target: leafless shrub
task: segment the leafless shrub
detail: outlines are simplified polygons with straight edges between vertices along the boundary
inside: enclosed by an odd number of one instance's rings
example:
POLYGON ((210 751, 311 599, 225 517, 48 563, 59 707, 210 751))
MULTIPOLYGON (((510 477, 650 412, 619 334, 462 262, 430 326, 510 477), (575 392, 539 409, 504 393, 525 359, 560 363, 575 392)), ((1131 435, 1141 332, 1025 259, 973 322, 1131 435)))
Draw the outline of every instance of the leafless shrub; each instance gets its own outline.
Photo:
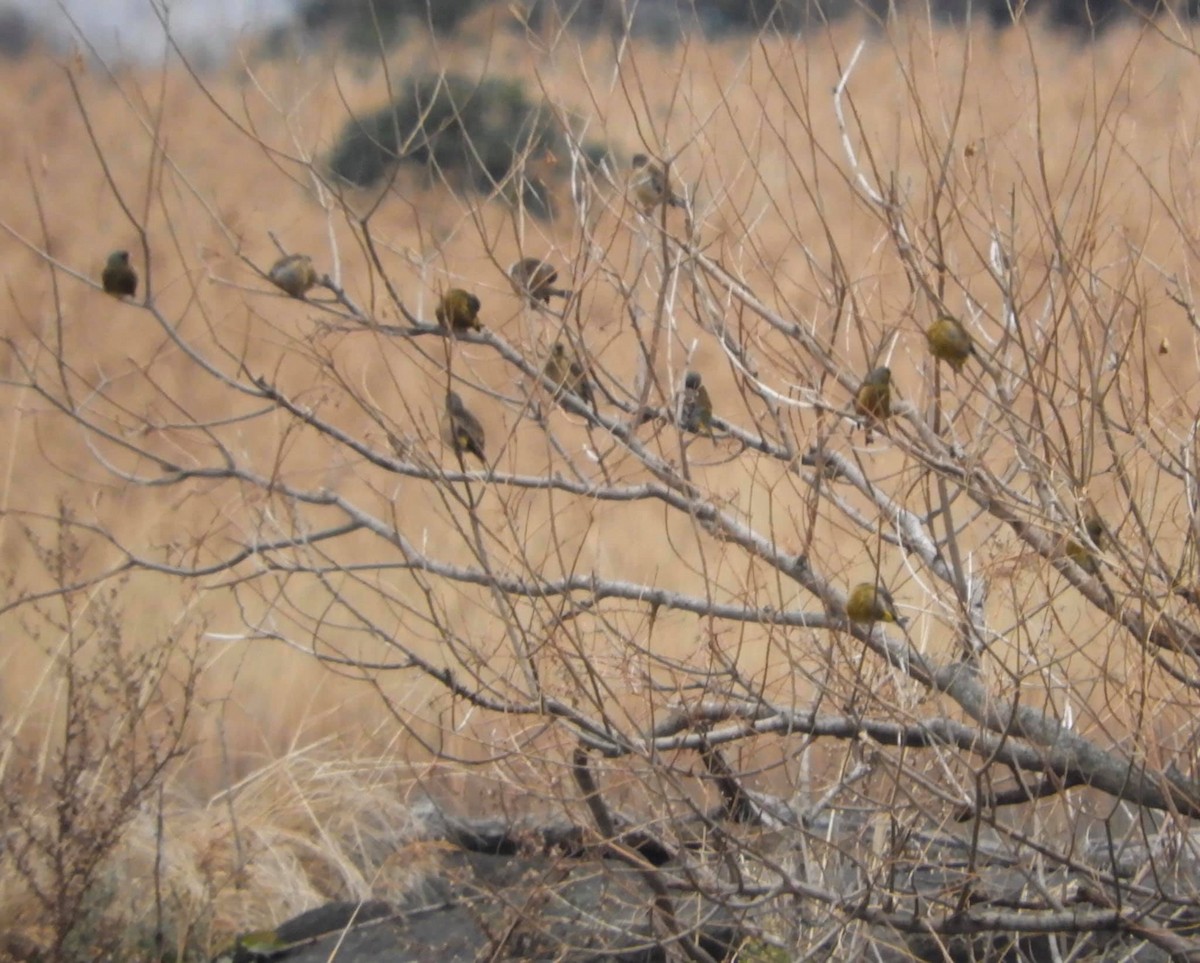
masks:
POLYGON ((177 631, 158 639, 127 639, 126 613, 121 610, 122 577, 85 587, 80 584, 87 552, 77 518, 64 505, 54 520, 53 539, 44 542, 32 527, 26 529, 28 540, 53 589, 36 595, 18 592, 18 600, 10 603, 20 614, 22 644, 38 648, 47 661, 46 678, 21 711, 5 717, 5 750, 0 759, 0 810, 3 814, 3 860, 35 900, 46 934, 45 957, 54 960, 93 960, 119 947, 129 950, 132 933, 114 926, 108 913, 117 889, 131 884, 112 875, 111 858, 133 818, 155 806, 165 772, 184 752, 199 670, 194 651, 181 646, 191 628, 181 621, 177 631))

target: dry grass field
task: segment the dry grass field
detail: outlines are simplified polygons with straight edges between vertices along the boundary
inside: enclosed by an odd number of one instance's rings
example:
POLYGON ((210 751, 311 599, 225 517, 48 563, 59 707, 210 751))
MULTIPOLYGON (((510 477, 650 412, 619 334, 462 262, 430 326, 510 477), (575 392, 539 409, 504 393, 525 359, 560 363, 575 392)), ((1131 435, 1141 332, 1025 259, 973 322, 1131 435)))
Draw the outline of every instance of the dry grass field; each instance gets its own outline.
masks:
MULTIPOLYGON (((439 291, 460 284, 480 294, 486 327, 536 358, 568 327, 583 333, 597 369, 616 383, 632 384, 641 362, 635 325, 665 299, 674 318, 651 377, 649 404, 668 406, 685 366, 703 371, 721 417, 744 426, 763 424, 765 407, 703 321, 707 297, 781 398, 825 400, 783 407, 781 416, 802 443, 826 436, 859 456, 900 501, 919 501, 919 463, 840 419, 860 374, 887 354, 901 399, 927 412, 936 390, 922 334, 934 310, 862 196, 860 176, 900 200, 924 230, 916 244, 943 251, 944 272, 927 277, 952 312, 971 319, 986 356, 1006 335, 990 252, 997 229, 1019 272, 1016 299, 1058 343, 1029 355, 1042 394, 968 395, 980 367, 937 376, 962 399, 951 431, 966 446, 1017 411, 1029 438, 1002 431, 979 457, 1001 472, 1029 446, 1078 475, 1056 480, 1088 494, 1115 527, 1136 500, 1162 552, 1184 552, 1189 494, 1139 453, 1148 436, 1188 457, 1199 398, 1196 326, 1173 294, 1191 289, 1196 271, 1200 64, 1191 37, 1174 26, 1116 28, 1090 46, 1033 27, 999 33, 952 30, 913 19, 886 29, 851 21, 806 36, 615 48, 610 39, 525 35, 500 6, 436 45, 414 39, 379 64, 320 51, 193 74, 178 65, 117 69, 42 54, 1 66, 4 310, 0 354, 0 570, 9 599, 55 585, 28 532, 49 545, 59 504, 94 529, 81 543, 76 579, 119 568, 131 553, 181 566, 206 566, 293 529, 261 490, 228 477, 157 487, 120 480, 161 474, 126 439, 182 465, 219 465, 218 443, 245 468, 288 485, 337 493, 453 566, 474 561, 454 505, 438 489, 390 472, 219 383, 180 345, 187 344, 228 372, 264 375, 354 439, 386 451, 390 433, 451 465, 436 436, 447 363, 477 389, 463 392, 484 423, 497 469, 535 475, 560 462, 543 431, 505 400, 531 390, 492 350, 343 324, 329 308, 280 296, 262 276, 282 247, 307 253, 380 325, 404 324, 354 224, 367 210, 386 275, 411 314, 430 320, 439 291), (340 191, 312 176, 351 115, 379 108, 407 76, 430 70, 515 78, 623 163, 639 149, 667 158, 691 202, 699 246, 777 315, 811 330, 828 349, 824 371, 741 303, 679 281, 660 287, 657 234, 601 175, 585 235, 563 185, 557 219, 540 223, 403 170, 388 193, 340 191), (563 320, 523 309, 503 274, 520 253, 551 257, 581 294, 563 320), (1080 370, 1100 381, 1119 349, 1123 375, 1110 383, 1135 423, 1122 447, 1128 479, 1113 470, 1100 427, 1080 397, 1080 370), (108 298, 95 283, 108 250, 128 248, 170 332, 139 306, 108 298), (59 355, 72 372, 73 405, 94 409, 112 435, 98 440, 28 386, 28 365, 53 380, 59 355), (843 103, 859 168, 850 165, 832 90, 862 43, 843 103), (1043 314, 1055 284, 1079 297, 1043 314)), ((176 636, 202 663, 186 754, 168 778, 170 873, 181 910, 214 920, 214 940, 341 892, 385 892, 410 878, 414 860, 379 856, 372 878, 346 854, 365 821, 379 840, 405 839, 420 780, 455 779, 453 760, 525 752, 505 770, 510 785, 552 802, 561 787, 564 737, 531 721, 499 721, 452 699, 420 673, 381 670, 393 635, 432 664, 448 663, 444 626, 469 641, 465 670, 499 694, 521 673, 486 587, 428 585, 413 572, 329 576, 363 619, 348 619, 302 576, 249 580, 246 568, 187 579, 132 568, 119 583, 113 618, 126 645, 176 636), (322 666, 305 647, 371 665, 322 666), (441 624, 414 617, 428 592, 441 624)), ((1139 648, 1124 644, 1047 562, 1003 526, 967 528, 961 549, 990 581, 989 618, 1015 641, 986 671, 1030 682, 1029 703, 1054 705, 1062 690, 1084 734, 1166 753, 1187 743, 1192 704, 1139 648)), ((655 502, 610 502, 527 491, 481 491, 499 567, 551 576, 580 572, 781 610, 815 606, 803 589, 655 502)), ((825 670, 835 691, 865 672, 880 699, 905 699, 886 665, 853 652, 797 650, 793 635, 768 624, 724 623, 629 602, 590 622, 534 626, 595 666, 613 711, 633 724, 650 713, 645 665, 612 640, 653 630, 653 658, 695 668, 735 661, 746 680, 788 703, 811 699, 825 670)), ((881 570, 928 653, 951 652, 957 623, 919 570, 836 514, 812 510, 786 463, 699 440, 688 454, 705 490, 784 553, 805 553, 845 586, 881 570)), ((105 588, 97 584, 52 622, 17 606, 0 616, 1 767, 38 752, 63 709, 52 657, 105 588)), ((361 532, 312 556, 342 566, 388 561, 388 544, 361 532)), ((156 847, 152 812, 130 824, 124 870, 147 873, 156 847)), ((558 440, 575 456, 605 441, 549 405, 558 440)), ((547 662, 544 685, 566 699, 581 684, 569 657, 547 662)), ((26 925, 30 911, 15 882, 0 880, 0 917, 26 925)), ((651 477, 638 460, 610 455, 607 481, 636 484, 651 477)), ((667 212, 671 231, 684 232, 683 213, 667 212)), ((333 523, 314 507, 302 524, 333 523)), ((510 617, 543 619, 532 603, 510 617)), ((536 157, 546 170, 570 158, 536 157)))

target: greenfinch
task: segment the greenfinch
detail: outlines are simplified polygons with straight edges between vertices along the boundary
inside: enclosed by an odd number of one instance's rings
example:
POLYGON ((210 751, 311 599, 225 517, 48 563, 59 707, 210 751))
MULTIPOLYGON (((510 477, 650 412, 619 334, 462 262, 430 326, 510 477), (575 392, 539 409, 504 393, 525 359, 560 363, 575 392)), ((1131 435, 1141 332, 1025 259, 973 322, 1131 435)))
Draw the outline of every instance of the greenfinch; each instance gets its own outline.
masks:
POLYGON ((891 369, 883 365, 870 371, 861 384, 855 396, 855 412, 865 423, 867 445, 872 442, 872 425, 877 422, 881 423, 891 416, 891 369))
POLYGON ((642 153, 634 154, 631 163, 632 172, 630 178, 630 184, 634 197, 644 213, 648 214, 657 207, 664 204, 684 208, 685 204, 673 191, 663 168, 642 153))
POLYGON ((551 297, 569 299, 572 291, 553 287, 558 278, 558 271, 549 263, 532 257, 528 257, 517 261, 509 268, 508 277, 515 292, 535 306, 538 301, 548 305, 551 297))
POLYGON ((465 406, 461 398, 456 392, 450 391, 446 395, 445 416, 443 427, 443 438, 460 457, 468 453, 474 455, 482 462, 486 463, 484 430, 480 422, 465 406))
POLYGON ((908 620, 898 615, 893 598, 886 589, 871 582, 862 582, 853 587, 846 604, 846 615, 853 623, 871 623, 880 621, 905 625, 908 620))
POLYGON ((233 963, 253 963, 253 961, 266 960, 277 955, 289 945, 277 935, 275 930, 259 930, 242 935, 237 940, 232 957, 233 963))
POLYGON ((308 291, 316 284, 318 279, 311 258, 304 254, 290 254, 278 259, 269 270, 268 279, 276 286, 293 298, 304 299, 308 291))
MULTIPOLYGON (((1068 538, 1066 545, 1066 554, 1087 573, 1093 575, 1098 575, 1100 571, 1099 563, 1093 552, 1077 540, 1068 538)), ((1105 530, 1103 522, 1095 512, 1089 512, 1084 519, 1084 527, 1090 541, 1098 548, 1102 548, 1105 535, 1105 530)))
POLYGON ((948 362, 956 373, 960 371, 967 360, 975 351, 972 337, 959 321, 947 315, 943 315, 931 324, 926 331, 926 337, 931 352, 935 358, 948 362))
POLYGON ((712 424, 713 410, 711 399, 699 373, 695 371, 688 371, 685 376, 680 408, 680 425, 684 430, 706 434, 710 439, 714 436, 712 424))
POLYGON ((233 945, 213 958, 212 963, 256 963, 277 957, 287 948, 287 944, 273 930, 260 930, 240 935, 233 945))
POLYGON ((801 457, 800 462, 804 466, 817 469, 822 477, 832 480, 844 478, 845 474, 839 464, 831 458, 820 448, 813 446, 801 457))
POLYGON ((576 395, 595 410, 594 394, 585 370, 575 355, 567 349, 562 342, 555 342, 543 369, 545 375, 559 390, 564 389, 576 395))
POLYGON ((478 317, 481 306, 480 298, 460 288, 452 288, 443 295, 435 311, 436 319, 442 327, 455 332, 462 332, 470 330, 481 331, 482 325, 478 317))
POLYGON ((119 298, 126 296, 135 297, 139 277, 130 262, 130 254, 124 250, 116 250, 109 254, 101 276, 102 284, 104 292, 119 298))

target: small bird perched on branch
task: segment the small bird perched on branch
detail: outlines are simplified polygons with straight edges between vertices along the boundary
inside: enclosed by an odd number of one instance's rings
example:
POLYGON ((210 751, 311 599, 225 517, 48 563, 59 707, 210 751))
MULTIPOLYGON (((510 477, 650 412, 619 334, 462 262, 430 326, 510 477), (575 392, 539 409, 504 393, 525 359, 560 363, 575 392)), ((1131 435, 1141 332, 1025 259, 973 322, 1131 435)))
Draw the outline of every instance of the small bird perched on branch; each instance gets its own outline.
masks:
POLYGON ((595 399, 586 371, 576 356, 566 348, 562 342, 555 342, 543 369, 545 376, 549 379, 560 389, 565 389, 576 395, 595 410, 595 399))
MULTIPOLYGON (((1077 540, 1068 538, 1066 546, 1066 554, 1087 573, 1093 575, 1100 575, 1100 565, 1092 551, 1077 540)), ((1103 522, 1094 510, 1087 513, 1084 519, 1084 527, 1090 541, 1098 548, 1103 548, 1103 541, 1105 537, 1105 528, 1103 522)))
POLYGON ((680 404, 679 423, 684 430, 706 434, 710 439, 714 437, 712 424, 713 406, 707 389, 703 384, 700 374, 695 371, 688 371, 685 376, 684 385, 680 404))
POLYGON ((310 256, 303 254, 291 254, 282 257, 273 264, 268 273, 268 279, 291 297, 304 300, 308 291, 319 281, 310 256))
POLYGON ((877 422, 881 423, 891 416, 891 395, 890 391, 891 377, 890 368, 883 366, 873 369, 864 379, 855 396, 855 413, 865 421, 867 445, 872 442, 872 425, 877 422))
POLYGON ((130 254, 124 250, 116 250, 109 254, 101 276, 103 290, 107 293, 119 298, 126 296, 131 297, 135 296, 138 283, 138 275, 130 263, 130 254))
POLYGON ((517 261, 509 268, 508 277, 515 292, 535 306, 538 301, 548 305, 551 297, 569 299, 572 291, 553 287, 558 278, 558 271, 550 263, 532 257, 528 257, 517 261))
POLYGON ((631 161, 632 172, 630 182, 634 196, 644 213, 648 214, 656 207, 664 204, 685 208, 685 203, 673 192, 664 169, 641 152, 634 155, 631 161))
POLYGON ((827 452, 816 446, 812 446, 801 458, 800 463, 805 466, 817 469, 822 477, 833 480, 846 477, 840 464, 827 452))
POLYGON ((854 623, 871 623, 880 621, 905 625, 909 620, 898 615, 893 598, 886 589, 871 582, 862 582, 853 587, 846 604, 846 615, 854 623))
POLYGON ((482 325, 478 317, 481 306, 480 298, 460 288, 452 288, 444 293, 435 311, 436 319, 442 327, 455 332, 462 332, 470 330, 481 331, 482 325))
POLYGON ((455 392, 449 391, 446 397, 443 436, 445 442, 451 446, 460 458, 467 453, 475 455, 480 461, 486 463, 484 430, 480 422, 465 406, 460 396, 455 392))
POLYGON ((928 327, 926 334, 928 345, 935 358, 948 362, 956 373, 960 372, 966 361, 975 351, 972 337, 958 320, 947 315, 942 315, 928 327))

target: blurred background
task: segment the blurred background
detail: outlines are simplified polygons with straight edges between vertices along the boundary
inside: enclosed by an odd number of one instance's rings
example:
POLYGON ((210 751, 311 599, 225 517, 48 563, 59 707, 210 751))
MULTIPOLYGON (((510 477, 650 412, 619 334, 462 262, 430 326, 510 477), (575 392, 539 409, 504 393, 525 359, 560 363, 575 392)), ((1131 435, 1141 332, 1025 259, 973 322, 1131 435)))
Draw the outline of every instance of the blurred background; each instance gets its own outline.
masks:
POLYGON ((492 0, 253 0, 94 0, 7 0, 0 8, 0 48, 13 55, 39 39, 54 45, 70 44, 81 35, 105 59, 147 60, 161 56, 164 47, 163 24, 168 24, 175 41, 193 57, 220 58, 240 39, 279 43, 284 35, 309 43, 332 34, 348 45, 370 51, 401 40, 408 22, 423 22, 444 33, 485 8, 498 6, 537 29, 550 22, 570 23, 575 30, 625 33, 670 44, 693 32, 712 39, 767 27, 790 33, 848 16, 928 15, 950 24, 987 23, 1003 28, 1017 16, 1044 16, 1049 24, 1091 34, 1127 19, 1171 11, 1188 20, 1200 11, 1197 0, 1169 6, 1160 0, 935 0, 930 4, 901 0, 641 0, 524 0, 496 5, 492 0))

